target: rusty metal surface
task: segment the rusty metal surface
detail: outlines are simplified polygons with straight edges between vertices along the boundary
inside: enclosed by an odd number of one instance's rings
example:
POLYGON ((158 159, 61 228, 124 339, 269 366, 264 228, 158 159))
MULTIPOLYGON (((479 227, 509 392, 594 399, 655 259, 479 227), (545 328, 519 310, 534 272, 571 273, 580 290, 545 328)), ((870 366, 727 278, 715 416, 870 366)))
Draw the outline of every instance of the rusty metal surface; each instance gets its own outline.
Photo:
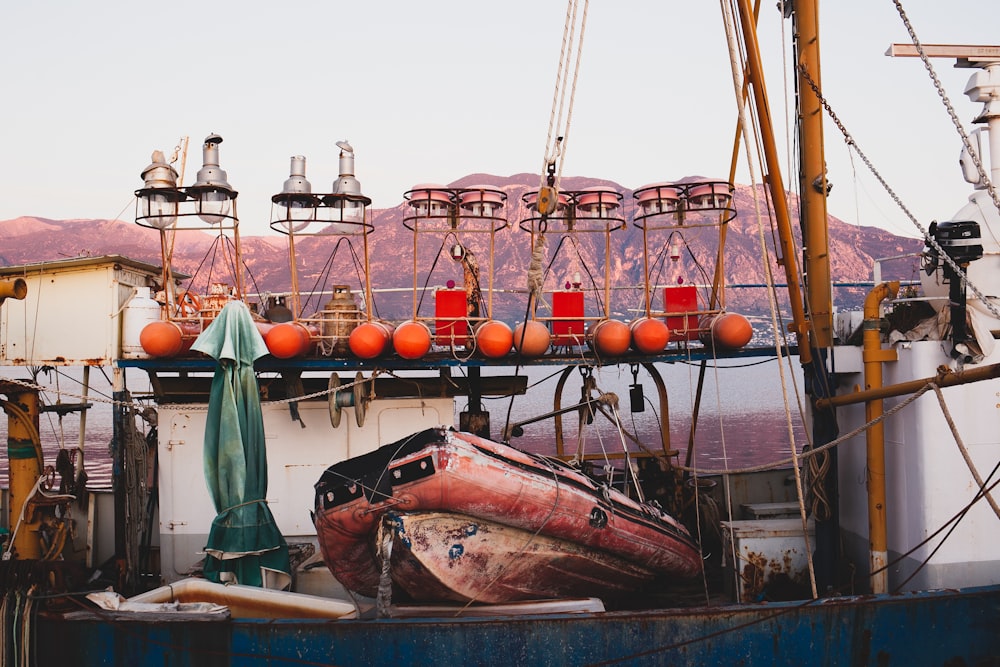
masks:
POLYGON ((443 619, 352 621, 257 621, 147 623, 115 620, 68 621, 38 620, 37 664, 114 665, 372 665, 446 664, 451 665, 939 665, 997 665, 1000 661, 1000 586, 964 591, 941 591, 891 596, 838 598, 816 602, 782 603, 708 609, 541 616, 493 619, 443 619))

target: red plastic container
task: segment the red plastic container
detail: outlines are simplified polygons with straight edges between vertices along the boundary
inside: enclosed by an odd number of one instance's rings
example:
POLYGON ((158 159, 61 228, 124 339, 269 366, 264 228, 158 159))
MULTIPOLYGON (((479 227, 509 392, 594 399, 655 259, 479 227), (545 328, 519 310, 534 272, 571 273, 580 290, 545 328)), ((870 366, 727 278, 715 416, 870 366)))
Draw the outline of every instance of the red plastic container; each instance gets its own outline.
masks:
POLYGON ((669 342, 699 339, 699 329, 697 312, 697 294, 695 285, 681 285, 664 288, 664 298, 666 317, 666 323, 670 332, 669 342), (670 313, 687 313, 682 315, 671 316, 670 313))
POLYGON ((440 345, 466 345, 469 332, 469 327, 467 317, 467 296, 464 289, 440 289, 435 292, 435 342, 440 345))

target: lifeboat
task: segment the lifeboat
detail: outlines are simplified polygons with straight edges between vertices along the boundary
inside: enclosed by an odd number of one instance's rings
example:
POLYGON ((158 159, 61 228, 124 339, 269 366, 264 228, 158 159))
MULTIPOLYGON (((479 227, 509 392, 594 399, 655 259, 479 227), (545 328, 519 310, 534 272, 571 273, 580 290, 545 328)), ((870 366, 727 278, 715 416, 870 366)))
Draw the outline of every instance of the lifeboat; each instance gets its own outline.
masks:
POLYGON ((572 541, 557 539, 470 516, 443 512, 390 512, 383 517, 383 528, 393 539, 390 563, 393 580, 411 599, 499 604, 518 601, 585 596, 612 598, 626 596, 648 585, 656 576, 649 570, 620 558, 588 548, 572 541))
MULTIPOLYGON (((702 562, 698 546, 681 524, 656 506, 640 503, 595 481, 564 463, 529 453, 467 433, 436 428, 420 432, 376 450, 329 467, 316 484, 314 520, 324 560, 334 576, 349 590, 368 596, 376 596, 382 565, 375 543, 383 518, 390 512, 441 512, 459 516, 457 522, 481 522, 491 530, 494 523, 514 530, 506 545, 519 537, 518 530, 571 545, 540 557, 556 564, 566 549, 592 561, 606 558, 609 570, 631 567, 638 586, 644 573, 687 580, 701 573, 702 562)), ((445 545, 428 546, 439 560, 445 545)), ((405 570, 391 574, 402 582, 410 573, 405 570)), ((493 601, 516 599, 502 596, 493 601)))

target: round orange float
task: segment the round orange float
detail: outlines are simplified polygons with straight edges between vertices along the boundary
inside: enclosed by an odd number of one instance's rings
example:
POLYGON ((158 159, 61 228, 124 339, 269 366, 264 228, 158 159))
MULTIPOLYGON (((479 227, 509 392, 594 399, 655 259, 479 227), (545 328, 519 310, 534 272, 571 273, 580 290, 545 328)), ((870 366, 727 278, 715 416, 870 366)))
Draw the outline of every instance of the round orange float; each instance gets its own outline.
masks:
POLYGON ((637 351, 643 354, 657 354, 663 351, 669 339, 670 333, 666 323, 661 320, 646 317, 635 319, 629 326, 632 340, 632 347, 637 351))
POLYGON ((390 326, 382 322, 364 322, 356 327, 349 335, 348 343, 351 351, 355 356, 364 359, 375 359, 386 352, 392 339, 392 330, 390 326))
POLYGON ((181 351, 183 344, 181 327, 174 322, 162 320, 148 323, 140 333, 140 343, 144 351, 152 357, 173 357, 181 351))
POLYGON ((618 320, 605 319, 592 324, 588 331, 588 340, 592 348, 600 355, 616 357, 624 354, 628 351, 631 341, 631 333, 628 325, 618 320))
POLYGON ((509 326, 503 322, 495 320, 490 320, 483 323, 476 329, 475 336, 477 347, 482 354, 489 358, 499 358, 509 354, 513 344, 513 334, 509 326))
POLYGON ((411 320, 400 324, 395 330, 392 336, 393 345, 398 355, 405 359, 418 359, 426 355, 430 349, 432 339, 430 329, 424 323, 411 320))
POLYGON ((308 330, 300 324, 295 322, 285 322, 274 325, 266 334, 264 340, 271 355, 280 359, 288 359, 305 354, 311 345, 311 336, 308 330))
POLYGON ((550 343, 550 333, 547 327, 539 321, 529 320, 528 322, 516 325, 513 334, 513 345, 516 351, 526 357, 537 357, 545 353, 550 343))
POLYGON ((720 348, 734 350, 739 349, 749 343, 753 336, 753 327, 747 318, 737 313, 721 313, 716 315, 703 317, 699 324, 703 332, 700 336, 701 342, 707 346, 713 343, 720 348))

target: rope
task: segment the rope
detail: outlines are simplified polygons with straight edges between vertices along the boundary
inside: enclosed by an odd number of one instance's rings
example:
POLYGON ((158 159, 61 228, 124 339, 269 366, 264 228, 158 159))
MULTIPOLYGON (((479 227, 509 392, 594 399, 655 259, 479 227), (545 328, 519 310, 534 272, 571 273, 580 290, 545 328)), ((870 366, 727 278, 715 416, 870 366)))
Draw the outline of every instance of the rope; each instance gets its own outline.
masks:
POLYGON ((123 412, 121 416, 122 431, 120 445, 123 449, 124 502, 125 568, 128 586, 133 590, 137 590, 140 582, 140 548, 143 537, 150 528, 148 515, 146 510, 150 493, 147 474, 149 467, 148 463, 150 453, 145 436, 141 433, 136 425, 136 410, 133 403, 129 403, 120 407, 123 412))
POLYGON ((26 509, 29 505, 32 498, 37 494, 49 499, 68 500, 66 501, 75 500, 76 496, 68 494, 54 494, 46 493, 41 487, 48 477, 46 474, 42 474, 36 481, 21 505, 19 516, 14 528, 9 539, 7 548, 2 555, 2 560, 7 561, 12 558, 15 541, 18 532, 25 520, 26 509))
MULTIPOLYGON (((373 380, 386 371, 375 369, 370 377, 343 384, 334 389, 326 389, 299 396, 269 401, 261 401, 261 407, 279 405, 301 401, 324 396, 336 392, 341 392, 352 388, 356 385, 373 380)), ((147 405, 136 401, 124 401, 92 395, 77 394, 59 390, 54 390, 66 397, 83 399, 90 401, 103 403, 116 407, 134 408, 138 410, 145 409, 147 405)), ((53 392, 52 387, 21 379, 0 377, 0 382, 7 382, 44 392, 53 392)), ((207 411, 207 406, 203 404, 187 404, 177 403, 171 405, 193 411, 207 411)), ((4 403, 1 398, 0 403, 4 403)))
POLYGON ((969 153, 986 188, 995 206, 1000 212, 1000 200, 994 185, 990 180, 979 155, 972 147, 971 142, 956 112, 937 75, 902 6, 900 0, 893 0, 902 21, 931 79, 938 94, 944 105, 953 124, 961 138, 965 147, 969 153))
MULTIPOLYGON (((945 401, 943 394, 939 386, 935 383, 930 383, 930 386, 934 391, 937 397, 944 417, 951 431, 957 446, 972 475, 980 489, 985 489, 985 484, 980 475, 965 445, 962 440, 945 401)), ((989 504, 996 515, 1000 518, 1000 509, 992 496, 987 489, 983 492, 989 504)))
MULTIPOLYGON (((797 451, 785 377, 779 366, 779 374, 785 411, 799 510, 806 542, 805 547, 812 594, 814 598, 818 597, 816 580, 807 528, 807 516, 804 500, 803 486, 800 474, 800 465, 797 451)), ((738 51, 735 39, 735 29, 731 9, 724 0, 721 3, 729 50, 733 82, 742 132, 748 156, 753 155, 750 141, 751 127, 747 118, 742 92, 743 88, 742 73, 743 69, 738 60, 738 51)), ((767 283, 771 288, 767 290, 773 331, 779 331, 777 320, 777 307, 773 291, 774 279, 768 257, 766 239, 764 234, 757 181, 756 162, 752 159, 748 159, 748 168, 750 172, 755 214, 761 251, 767 283)), ((775 336, 775 353, 779 360, 783 357, 780 343, 775 336)), ((723 436, 723 456, 729 465, 725 449, 725 440, 723 436)), ((728 474, 725 478, 727 497, 729 479, 728 474)), ((817 490, 823 484, 813 484, 817 490)), ((820 493, 814 493, 817 498, 821 498, 820 493)), ((717 393, 719 384, 716 376, 717 393)), ((716 364, 715 373, 719 370, 716 364)), ((818 507, 814 507, 815 514, 818 507)))
POLYGON ((958 265, 929 233, 905 205, 900 198, 874 166, 866 154, 862 151, 821 92, 809 73, 805 68, 799 68, 802 74, 825 110, 842 134, 847 145, 856 152, 866 166, 890 197, 918 230, 923 238, 925 243, 933 248, 939 258, 953 269, 955 273, 989 311, 995 317, 1000 319, 1000 310, 971 282, 963 269, 958 265))
POLYGON ((36 460, 39 466, 39 471, 44 470, 45 466, 43 453, 41 443, 41 437, 32 420, 25 410, 13 403, 4 399, 0 399, 0 407, 7 413, 15 416, 27 431, 35 451, 36 460))
POLYGON ((817 456, 838 445, 864 432, 872 426, 881 422, 903 409, 931 389, 931 382, 923 387, 903 401, 886 411, 880 416, 829 442, 800 453, 795 457, 789 457, 758 465, 732 469, 704 469, 678 465, 678 469, 701 475, 726 475, 743 474, 764 471, 786 466, 798 460, 806 459, 817 456))
POLYGON ((545 246, 545 232, 543 231, 536 236, 534 244, 532 248, 531 257, 527 273, 527 284, 532 315, 540 304, 547 305, 544 299, 543 292, 544 274, 543 270, 545 246))
POLYGON ((625 430, 621 423, 618 407, 617 396, 615 396, 615 401, 610 404, 611 411, 614 416, 613 422, 617 428, 624 455, 624 460, 626 468, 632 480, 633 485, 636 491, 637 497, 640 503, 645 503, 644 494, 638 479, 636 471, 632 468, 633 464, 625 441, 625 430))
POLYGON ((482 590, 477 596, 470 600, 460 609, 455 614, 456 617, 460 615, 480 598, 482 593, 486 592, 491 586, 495 584, 518 555, 524 553, 553 517, 555 513, 559 500, 561 488, 557 471, 546 457, 538 457, 538 460, 546 465, 552 473, 555 484, 555 493, 549 513, 539 526, 516 552, 511 555, 507 562, 498 572, 490 582, 486 584, 482 590))
MULTIPOLYGON (((893 593, 898 592, 927 565, 948 539, 974 505, 999 484, 1000 480, 994 482, 988 487, 980 487, 973 498, 939 528, 906 552, 872 573, 874 575, 887 569, 902 561, 935 538, 942 532, 948 530, 940 542, 933 548, 931 552, 907 578, 897 586, 893 593)), ((990 480, 995 475, 1000 467, 999 461, 990 474, 990 480)))
MULTIPOLYGON (((583 9, 578 21, 578 0, 568 0, 556 79, 553 92, 553 98, 540 182, 540 187, 545 185, 545 175, 564 153, 568 138, 582 53, 583 42, 589 5, 589 0, 583 0, 583 9), (567 105, 565 84, 571 64, 573 67, 573 76, 567 105), (573 48, 576 41, 576 57, 570 55, 573 48), (576 33, 579 23, 579 39, 577 42, 576 33), (565 124, 563 124, 564 106, 566 110, 565 117, 565 124)), ((557 190, 562 172, 562 161, 553 184, 557 190)))
POLYGON ((376 599, 376 609, 378 618, 391 618, 392 590, 391 567, 391 559, 393 543, 393 537, 392 530, 386 528, 384 520, 379 525, 377 540, 378 546, 378 555, 381 560, 381 567, 376 599))

